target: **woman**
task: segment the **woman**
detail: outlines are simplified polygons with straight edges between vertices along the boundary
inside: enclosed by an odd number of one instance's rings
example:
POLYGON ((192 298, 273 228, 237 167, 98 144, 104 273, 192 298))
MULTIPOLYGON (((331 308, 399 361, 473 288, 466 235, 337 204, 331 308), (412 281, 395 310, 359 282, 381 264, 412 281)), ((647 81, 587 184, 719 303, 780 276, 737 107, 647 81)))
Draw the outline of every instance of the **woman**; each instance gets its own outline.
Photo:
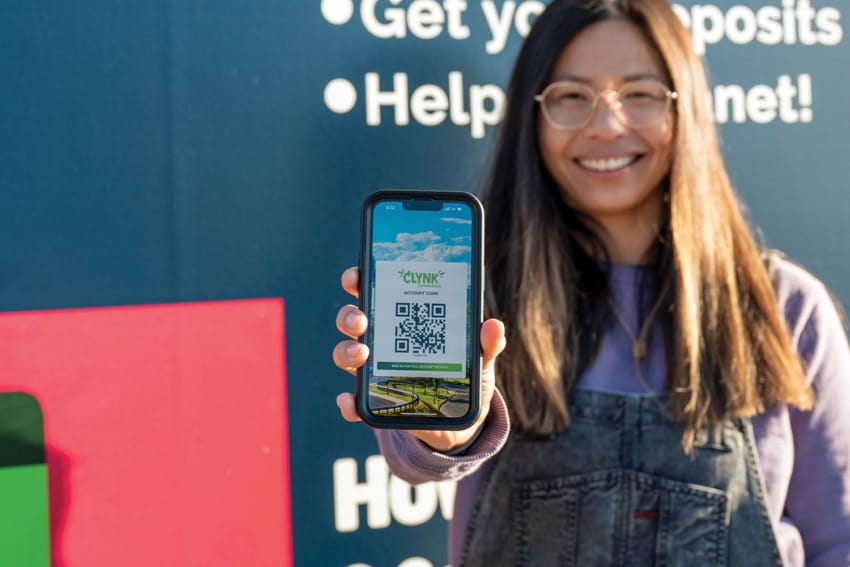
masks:
MULTIPOLYGON (((379 443, 394 473, 411 482, 460 479, 450 537, 451 565, 850 565, 850 351, 837 312, 823 286, 805 271, 756 247, 726 175, 711 119, 704 71, 687 34, 666 0, 555 0, 536 22, 520 53, 509 85, 507 110, 485 196, 487 216, 488 319, 481 329, 486 399, 480 422, 465 432, 377 432, 379 443)), ((335 364, 352 372, 365 362, 369 352, 353 339, 335 348, 335 364)), ((354 339, 365 331, 365 316, 351 305, 338 314, 338 329, 354 339)), ((357 420, 352 394, 340 394, 338 404, 345 419, 357 420)), ((343 288, 356 294, 357 271, 343 274, 343 288)))

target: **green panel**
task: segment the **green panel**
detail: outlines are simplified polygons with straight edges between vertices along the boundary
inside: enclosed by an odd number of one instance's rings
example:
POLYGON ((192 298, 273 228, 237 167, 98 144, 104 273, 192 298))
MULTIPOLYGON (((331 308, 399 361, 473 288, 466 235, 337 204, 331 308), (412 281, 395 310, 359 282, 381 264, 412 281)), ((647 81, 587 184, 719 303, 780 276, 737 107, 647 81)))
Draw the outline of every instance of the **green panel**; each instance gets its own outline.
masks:
POLYGON ((16 392, 0 394, 0 467, 31 464, 42 464, 46 462, 44 443, 43 421, 41 409, 36 399, 28 394, 16 392))
POLYGON ((50 567, 50 557, 48 512, 47 467, 43 463, 30 465, 0 468, 0 514, 0 565, 7 566, 50 567))
POLYGON ((461 363, 429 363, 423 362, 419 363, 415 362, 378 362, 377 366, 379 370, 396 370, 415 371, 419 370, 426 371, 434 371, 457 372, 462 371, 463 367, 461 363))

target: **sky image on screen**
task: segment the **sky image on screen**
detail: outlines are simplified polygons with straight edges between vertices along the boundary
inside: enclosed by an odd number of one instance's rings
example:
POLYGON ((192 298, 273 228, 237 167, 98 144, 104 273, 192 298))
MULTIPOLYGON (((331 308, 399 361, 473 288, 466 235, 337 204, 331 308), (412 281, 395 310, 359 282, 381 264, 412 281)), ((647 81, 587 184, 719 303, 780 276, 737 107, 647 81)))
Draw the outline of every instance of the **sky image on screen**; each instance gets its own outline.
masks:
POLYGON ((464 203, 444 203, 441 211, 413 210, 405 209, 401 201, 382 202, 375 208, 373 220, 373 261, 394 261, 471 262, 472 213, 470 207, 464 203))

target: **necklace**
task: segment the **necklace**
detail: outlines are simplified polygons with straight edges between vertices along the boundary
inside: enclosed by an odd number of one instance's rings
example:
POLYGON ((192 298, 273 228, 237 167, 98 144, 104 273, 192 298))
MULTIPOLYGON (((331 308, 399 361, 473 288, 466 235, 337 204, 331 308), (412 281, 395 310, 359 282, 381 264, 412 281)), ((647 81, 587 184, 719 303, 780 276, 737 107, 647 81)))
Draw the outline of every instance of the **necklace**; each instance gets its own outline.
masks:
POLYGON ((652 393, 652 389, 649 385, 643 374, 642 367, 642 361, 648 356, 647 340, 656 316, 661 307, 666 291, 666 285, 664 290, 660 293, 658 298, 653 305, 639 329, 636 335, 628 325, 614 302, 609 295, 608 300, 608 304, 615 318, 626 334, 632 342, 631 353, 634 364, 636 376, 641 385, 647 393, 652 393))
POLYGON ((637 336, 633 332, 626 322, 620 311, 609 296, 608 303, 610 308, 616 319, 629 338, 632 342, 631 353, 634 360, 639 361, 643 360, 648 355, 647 344, 647 339, 655 317, 661 305, 661 298, 655 302, 639 330, 637 336))

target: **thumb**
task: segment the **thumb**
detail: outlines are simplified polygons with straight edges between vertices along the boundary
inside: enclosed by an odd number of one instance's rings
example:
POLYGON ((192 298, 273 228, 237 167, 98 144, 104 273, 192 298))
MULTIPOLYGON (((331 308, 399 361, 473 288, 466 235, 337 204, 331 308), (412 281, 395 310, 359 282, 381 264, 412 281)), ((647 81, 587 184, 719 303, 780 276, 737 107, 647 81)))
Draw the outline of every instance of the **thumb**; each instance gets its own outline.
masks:
POLYGON ((505 330, 504 324, 499 319, 487 319, 481 326, 482 377, 482 400, 483 404, 488 405, 495 389, 495 360, 504 349, 506 345, 505 330))

